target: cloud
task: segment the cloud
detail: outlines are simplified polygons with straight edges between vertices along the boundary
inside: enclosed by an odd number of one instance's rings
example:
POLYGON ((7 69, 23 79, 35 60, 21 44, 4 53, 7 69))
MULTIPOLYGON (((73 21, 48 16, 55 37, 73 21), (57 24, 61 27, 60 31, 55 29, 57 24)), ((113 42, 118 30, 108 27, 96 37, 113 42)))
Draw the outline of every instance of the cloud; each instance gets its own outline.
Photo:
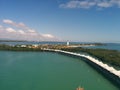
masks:
POLYGON ((21 28, 24 29, 28 28, 25 24, 21 22, 19 23, 17 23, 13 21, 8 19, 4 19, 3 22, 3 23, 11 25, 15 27, 21 28))
POLYGON ((114 4, 109 2, 103 1, 105 2, 101 2, 97 4, 98 7, 109 8, 107 7, 112 7, 113 5, 114 4))
POLYGON ((13 39, 16 40, 21 40, 36 41, 56 41, 59 39, 54 36, 50 34, 42 34, 35 30, 30 28, 31 27, 27 27, 24 23, 15 23, 14 21, 7 19, 6 19, 2 21, 4 22, 2 23, 12 25, 12 27, 8 26, 10 27, 6 27, 2 25, 0 25, 0 38, 12 39, 13 41, 13 39))
POLYGON ((60 7, 63 8, 89 8, 95 5, 96 3, 95 2, 81 1, 75 0, 77 1, 73 0, 69 2, 68 2, 65 4, 60 4, 60 7))
POLYGON ((6 19, 2 21, 5 23, 8 24, 14 24, 14 22, 8 19, 6 19))
POLYGON ((36 31, 31 29, 28 29, 28 32, 32 33, 36 33, 36 31))
POLYGON ((21 35, 27 34, 22 30, 18 30, 18 33, 23 34, 21 35))
POLYGON ((86 9, 94 7, 99 8, 109 8, 115 6, 117 6, 119 9, 120 5, 120 0, 70 0, 69 2, 60 4, 59 7, 62 8, 82 8, 86 9))
POLYGON ((6 28, 6 31, 12 33, 17 32, 12 28, 6 28))
POLYGON ((50 38, 54 38, 54 36, 50 34, 42 34, 43 37, 50 38))

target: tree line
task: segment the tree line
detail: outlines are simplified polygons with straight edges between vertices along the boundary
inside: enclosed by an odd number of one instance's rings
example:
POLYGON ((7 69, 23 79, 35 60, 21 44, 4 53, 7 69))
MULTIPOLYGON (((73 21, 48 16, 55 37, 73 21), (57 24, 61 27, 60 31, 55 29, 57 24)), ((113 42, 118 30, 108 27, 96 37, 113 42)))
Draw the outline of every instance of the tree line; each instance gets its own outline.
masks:
POLYGON ((102 61, 108 64, 118 67, 120 67, 120 52, 116 50, 101 49, 95 49, 81 48, 62 48, 62 50, 73 52, 81 53, 80 52, 86 53, 97 58, 102 61))

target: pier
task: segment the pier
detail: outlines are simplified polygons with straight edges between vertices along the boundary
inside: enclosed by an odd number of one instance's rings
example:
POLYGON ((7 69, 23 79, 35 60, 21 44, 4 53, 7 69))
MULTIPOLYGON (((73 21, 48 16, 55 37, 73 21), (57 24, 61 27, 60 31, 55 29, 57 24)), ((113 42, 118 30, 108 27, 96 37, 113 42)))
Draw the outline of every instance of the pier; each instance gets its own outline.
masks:
POLYGON ((112 67, 107 65, 108 64, 104 64, 104 63, 89 55, 86 55, 78 53, 70 52, 61 50, 51 49, 44 49, 42 50, 47 51, 56 52, 69 55, 79 57, 85 58, 87 63, 88 63, 96 69, 100 71, 102 74, 113 82, 118 86, 120 86, 120 70, 116 70, 116 69, 112 67))

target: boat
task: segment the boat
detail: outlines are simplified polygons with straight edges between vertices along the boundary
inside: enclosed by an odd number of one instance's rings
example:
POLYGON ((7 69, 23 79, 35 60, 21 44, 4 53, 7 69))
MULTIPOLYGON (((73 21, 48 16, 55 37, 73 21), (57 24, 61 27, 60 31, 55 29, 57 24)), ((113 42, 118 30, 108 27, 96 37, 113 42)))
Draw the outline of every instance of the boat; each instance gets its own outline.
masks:
POLYGON ((76 88, 76 90, 83 90, 85 89, 81 87, 77 87, 79 88, 76 88))

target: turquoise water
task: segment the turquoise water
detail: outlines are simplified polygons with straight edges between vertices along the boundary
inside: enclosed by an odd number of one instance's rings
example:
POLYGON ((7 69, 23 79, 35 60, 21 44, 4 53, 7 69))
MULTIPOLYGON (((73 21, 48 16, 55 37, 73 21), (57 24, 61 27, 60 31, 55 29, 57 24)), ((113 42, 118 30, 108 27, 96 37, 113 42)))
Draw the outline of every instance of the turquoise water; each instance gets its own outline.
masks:
POLYGON ((76 90, 76 86, 77 88, 80 84, 81 85, 86 89, 84 90, 120 90, 110 82, 99 73, 88 65, 83 60, 62 55, 56 53, 42 52, 16 52, 0 51, 0 90, 76 90))
POLYGON ((105 49, 116 50, 120 51, 120 43, 106 43, 106 45, 100 46, 91 46, 86 48, 98 48, 105 49))

